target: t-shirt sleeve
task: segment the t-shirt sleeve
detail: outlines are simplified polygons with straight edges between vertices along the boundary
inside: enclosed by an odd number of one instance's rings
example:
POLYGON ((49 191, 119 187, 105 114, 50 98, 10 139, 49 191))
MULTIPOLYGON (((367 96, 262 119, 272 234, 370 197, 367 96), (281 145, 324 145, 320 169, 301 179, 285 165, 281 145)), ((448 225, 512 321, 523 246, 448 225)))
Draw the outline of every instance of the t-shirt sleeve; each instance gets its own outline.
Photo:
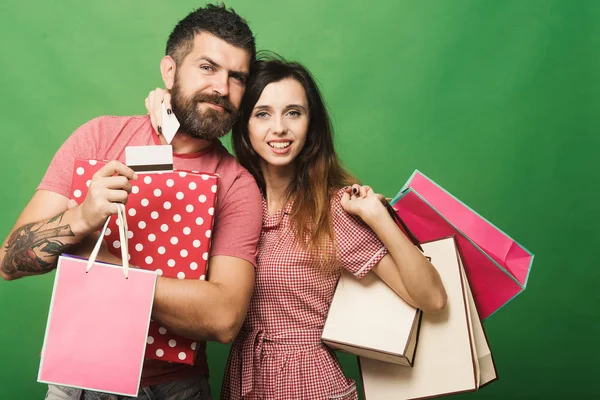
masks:
POLYGON ((349 214, 342 208, 340 201, 344 190, 340 190, 336 195, 332 201, 332 217, 336 241, 338 262, 347 270, 359 279, 363 277, 388 253, 387 249, 372 230, 360 217, 349 214))
POLYGON ((73 167, 76 159, 91 159, 95 153, 95 138, 99 133, 100 126, 98 118, 88 122, 80 127, 63 143, 54 156, 40 184, 38 185, 37 190, 48 190, 59 194, 69 198, 72 184, 73 167))
POLYGON ((257 248, 262 226, 262 204, 260 192, 252 175, 244 171, 235 180, 221 200, 222 204, 215 217, 214 230, 210 252, 211 256, 222 255, 244 259, 256 267, 257 248))

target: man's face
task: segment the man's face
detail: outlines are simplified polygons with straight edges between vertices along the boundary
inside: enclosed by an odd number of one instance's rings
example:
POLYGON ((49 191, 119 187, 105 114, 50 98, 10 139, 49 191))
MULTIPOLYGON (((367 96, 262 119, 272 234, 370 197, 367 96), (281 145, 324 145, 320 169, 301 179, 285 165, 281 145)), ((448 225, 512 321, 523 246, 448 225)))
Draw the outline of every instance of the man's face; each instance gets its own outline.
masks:
POLYGON ((179 131, 193 137, 210 140, 223 136, 230 131, 237 114, 245 88, 250 62, 250 55, 248 51, 234 46, 210 34, 204 32, 195 36, 192 50, 177 66, 172 92, 172 104, 173 110, 181 125, 179 131))

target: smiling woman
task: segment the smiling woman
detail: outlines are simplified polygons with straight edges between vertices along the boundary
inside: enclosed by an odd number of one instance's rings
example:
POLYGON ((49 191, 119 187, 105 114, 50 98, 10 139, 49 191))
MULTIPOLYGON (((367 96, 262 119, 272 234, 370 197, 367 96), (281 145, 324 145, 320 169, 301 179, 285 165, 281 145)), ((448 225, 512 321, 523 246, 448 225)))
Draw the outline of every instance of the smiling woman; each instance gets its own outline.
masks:
MULTIPOLYGON (((278 82, 273 82, 265 87, 254 109, 248 124, 248 128, 251 145, 260 158, 261 169, 268 171, 271 166, 282 172, 281 168, 285 167, 289 174, 293 174, 295 169, 293 163, 303 148, 306 141, 309 121, 308 104, 303 86, 296 79, 285 79, 278 82)), ((268 172, 264 175, 269 176, 268 172)))
POLYGON ((355 381, 346 378, 335 356, 319 341, 336 283, 342 269, 347 269, 359 279, 372 271, 378 275, 406 301, 430 313, 444 308, 446 295, 436 270, 398 229, 382 203, 383 198, 368 187, 354 185, 353 192, 347 186, 356 181, 340 164, 333 145, 333 131, 320 91, 308 70, 300 64, 277 59, 267 59, 254 64, 232 133, 234 148, 241 164, 252 172, 263 194, 263 229, 259 243, 255 289, 244 325, 232 347, 223 386, 222 399, 261 398, 357 399, 355 381))

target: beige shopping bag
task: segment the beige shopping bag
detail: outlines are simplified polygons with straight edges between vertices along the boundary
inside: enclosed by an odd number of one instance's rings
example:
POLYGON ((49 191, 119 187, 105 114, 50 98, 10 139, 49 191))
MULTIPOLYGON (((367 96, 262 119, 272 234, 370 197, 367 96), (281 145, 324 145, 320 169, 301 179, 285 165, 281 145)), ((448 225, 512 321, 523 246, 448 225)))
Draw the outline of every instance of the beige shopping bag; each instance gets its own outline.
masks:
POLYGON ((497 374, 490 348, 469 287, 454 236, 422 244, 424 250, 440 274, 448 296, 448 305, 441 313, 423 315, 419 337, 419 344, 412 369, 405 367, 362 357, 359 362, 366 400, 391 400, 428 398, 477 390, 482 386, 497 379, 497 374))
POLYGON ((370 273, 359 280, 347 272, 343 272, 338 284, 328 315, 322 335, 322 341, 331 348, 360 356, 407 366, 412 365, 417 343, 419 327, 422 313, 404 301, 374 274, 370 273))

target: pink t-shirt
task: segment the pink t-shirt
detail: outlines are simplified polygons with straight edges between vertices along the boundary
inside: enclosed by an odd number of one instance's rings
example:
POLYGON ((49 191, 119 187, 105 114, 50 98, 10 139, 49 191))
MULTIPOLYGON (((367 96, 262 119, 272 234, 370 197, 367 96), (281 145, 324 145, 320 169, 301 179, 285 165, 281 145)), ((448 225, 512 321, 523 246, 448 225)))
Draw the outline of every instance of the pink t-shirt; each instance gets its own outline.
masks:
MULTIPOLYGON (((187 154, 174 154, 174 168, 219 174, 219 189, 217 193, 214 227, 211 242, 211 256, 221 255, 234 257, 246 260, 256 266, 257 247, 262 225, 262 210, 261 195, 254 179, 219 142, 215 141, 212 145, 197 153, 187 154)), ((46 173, 37 189, 51 191, 70 198, 74 159, 118 160, 125 163, 125 147, 130 146, 156 145, 161 143, 153 130, 149 116, 130 116, 126 117, 104 116, 94 119, 79 127, 65 142, 56 153, 46 173)), ((194 367, 147 360, 144 367, 142 385, 158 384, 185 378, 199 373, 206 374, 208 370, 204 345, 201 345, 194 367)))

